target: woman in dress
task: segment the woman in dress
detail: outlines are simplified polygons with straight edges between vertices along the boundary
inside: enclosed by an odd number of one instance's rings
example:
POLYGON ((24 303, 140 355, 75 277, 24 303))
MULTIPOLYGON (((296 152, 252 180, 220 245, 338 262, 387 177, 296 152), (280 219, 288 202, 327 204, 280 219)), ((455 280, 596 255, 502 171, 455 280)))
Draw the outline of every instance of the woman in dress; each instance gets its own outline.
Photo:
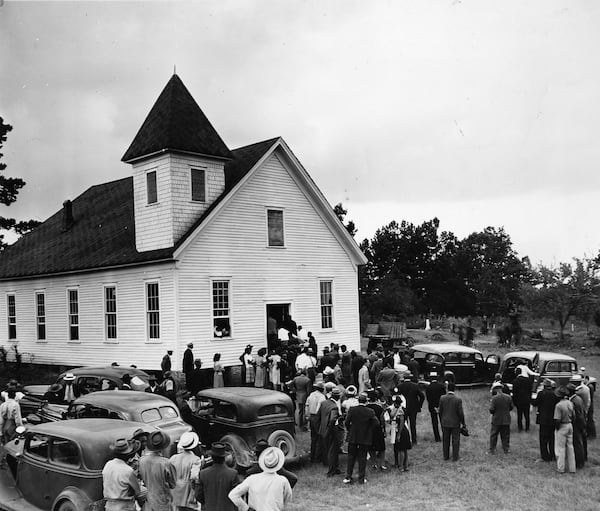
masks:
POLYGON ((254 385, 258 388, 263 388, 265 385, 266 368, 267 362, 265 355, 266 351, 265 347, 258 350, 257 355, 255 359, 255 381, 254 385))
POLYGON ((213 364, 214 368, 213 375, 213 387, 216 388, 224 387, 224 376, 223 378, 224 371, 224 367, 220 360, 222 355, 219 353, 215 353, 213 359, 213 364))
POLYGON ((280 390, 281 382, 281 374, 280 369, 281 361, 281 357, 278 350, 272 350, 269 359, 270 380, 274 390, 280 390))
POLYGON ((406 402, 403 396, 399 395, 392 396, 392 405, 388 407, 384 413, 386 428, 389 433, 389 441, 394 447, 394 459, 396 468, 400 468, 399 456, 401 455, 403 459, 402 466, 402 471, 408 471, 408 450, 412 448, 412 443, 409 430, 405 418, 405 410, 406 402))

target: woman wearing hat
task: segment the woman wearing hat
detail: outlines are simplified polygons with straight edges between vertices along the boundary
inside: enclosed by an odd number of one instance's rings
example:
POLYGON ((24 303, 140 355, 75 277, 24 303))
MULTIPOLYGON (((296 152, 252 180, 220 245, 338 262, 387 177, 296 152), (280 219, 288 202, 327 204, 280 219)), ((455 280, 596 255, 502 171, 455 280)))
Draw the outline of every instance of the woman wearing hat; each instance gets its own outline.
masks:
POLYGON ((237 507, 239 511, 247 511, 251 509, 258 511, 283 511, 287 503, 291 500, 292 492, 288 479, 276 473, 283 467, 285 460, 285 454, 278 447, 270 447, 261 452, 258 463, 263 473, 251 475, 229 492, 229 498, 237 507), (247 504, 243 499, 247 494, 247 504))
POLYGON ((153 432, 148 435, 146 448, 147 454, 141 457, 139 464, 139 473, 142 480, 148 491, 147 500, 143 511, 172 511, 173 501, 171 491, 175 486, 175 471, 169 460, 161 455, 161 451, 170 445, 169 435, 159 430, 153 432))
POLYGON ((198 480, 199 472, 202 466, 203 460, 192 451, 199 445, 199 436, 194 432, 185 432, 181 437, 178 443, 178 448, 181 452, 172 456, 169 460, 175 471, 175 487, 172 491, 174 505, 178 511, 196 510, 198 505, 195 495, 194 487, 198 480))

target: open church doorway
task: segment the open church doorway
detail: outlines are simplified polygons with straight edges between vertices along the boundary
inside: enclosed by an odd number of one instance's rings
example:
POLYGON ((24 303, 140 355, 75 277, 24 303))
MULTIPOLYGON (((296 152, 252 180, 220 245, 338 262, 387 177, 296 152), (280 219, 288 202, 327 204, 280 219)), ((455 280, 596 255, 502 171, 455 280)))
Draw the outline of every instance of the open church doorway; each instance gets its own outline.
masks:
POLYGON ((278 329, 283 325, 285 320, 290 314, 290 303, 280 303, 276 304, 266 304, 267 328, 267 343, 269 351, 279 346, 278 333, 278 329))

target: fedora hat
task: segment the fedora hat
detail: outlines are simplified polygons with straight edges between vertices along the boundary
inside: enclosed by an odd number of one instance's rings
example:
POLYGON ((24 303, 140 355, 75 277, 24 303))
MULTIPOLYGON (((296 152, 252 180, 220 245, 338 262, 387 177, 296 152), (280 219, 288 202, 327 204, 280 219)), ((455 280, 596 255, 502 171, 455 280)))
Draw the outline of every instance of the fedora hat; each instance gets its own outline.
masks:
POLYGON ((193 450, 199 443, 199 439, 198 435, 194 432, 186 432, 182 434, 178 443, 178 447, 183 450, 193 450))
POLYGON ((115 455, 120 456, 130 455, 138 450, 140 446, 140 442, 136 440, 130 440, 123 438, 118 438, 110 447, 115 455))
POLYGON ((346 389, 346 394, 349 396, 355 396, 357 392, 357 388, 353 385, 349 385, 346 389))
POLYGON ((282 450, 276 447, 269 447, 263 451, 260 455, 258 463, 262 471, 268 473, 275 473, 280 470, 283 466, 285 462, 285 456, 282 450))
POLYGON ((210 449, 207 453, 212 457, 224 458, 226 457, 228 453, 226 444, 219 442, 213 442, 210 449))
POLYGON ((170 444, 170 440, 169 435, 162 431, 155 431, 148 435, 147 445, 147 449, 151 451, 160 451, 166 447, 170 444))
POLYGON ((67 382, 71 381, 69 382, 75 381, 76 378, 74 374, 72 373, 67 373, 62 377, 63 381, 67 382))

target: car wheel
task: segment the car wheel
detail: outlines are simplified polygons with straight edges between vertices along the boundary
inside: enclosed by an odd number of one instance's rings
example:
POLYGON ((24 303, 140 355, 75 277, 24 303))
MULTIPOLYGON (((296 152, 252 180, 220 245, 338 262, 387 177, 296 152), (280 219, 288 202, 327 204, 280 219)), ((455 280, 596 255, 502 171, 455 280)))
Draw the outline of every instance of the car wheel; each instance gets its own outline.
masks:
POLYGON ((277 430, 270 435, 267 440, 269 445, 280 448, 282 450, 286 457, 294 457, 296 454, 296 444, 295 440, 289 432, 282 430, 277 430))
POLYGON ((57 511, 79 511, 75 505, 71 500, 64 500, 57 506, 57 511))

